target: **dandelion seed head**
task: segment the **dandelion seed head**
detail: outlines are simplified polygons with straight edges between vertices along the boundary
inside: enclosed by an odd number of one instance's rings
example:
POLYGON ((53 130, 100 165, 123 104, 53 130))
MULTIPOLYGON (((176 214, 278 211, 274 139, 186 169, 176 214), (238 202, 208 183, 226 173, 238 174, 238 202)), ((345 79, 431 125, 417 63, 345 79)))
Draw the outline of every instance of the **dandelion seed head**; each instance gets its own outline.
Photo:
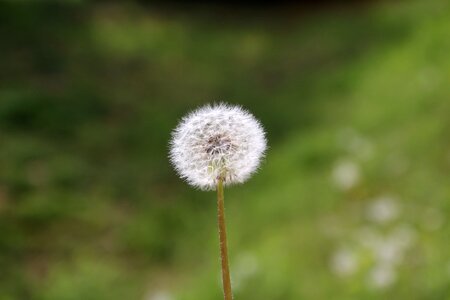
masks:
POLYGON ((178 174, 190 184, 204 190, 214 190, 218 179, 222 177, 225 185, 245 182, 257 169, 266 149, 266 142, 265 133, 260 123, 248 112, 240 107, 222 104, 204 106, 192 112, 183 118, 172 134, 170 153, 170 159, 178 174))

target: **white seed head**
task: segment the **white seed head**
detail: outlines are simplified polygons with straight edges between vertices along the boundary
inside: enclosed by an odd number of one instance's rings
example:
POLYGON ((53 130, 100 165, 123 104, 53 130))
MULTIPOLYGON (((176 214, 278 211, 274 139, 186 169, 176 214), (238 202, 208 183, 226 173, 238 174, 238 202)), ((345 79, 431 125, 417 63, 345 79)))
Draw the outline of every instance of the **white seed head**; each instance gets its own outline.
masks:
POLYGON ((240 107, 222 104, 204 106, 192 112, 183 118, 172 134, 170 153, 170 159, 179 175, 190 184, 204 190, 214 190, 219 178, 223 179, 225 185, 244 182, 256 171, 258 167, 266 149, 266 142, 265 133, 260 123, 251 114, 240 107))

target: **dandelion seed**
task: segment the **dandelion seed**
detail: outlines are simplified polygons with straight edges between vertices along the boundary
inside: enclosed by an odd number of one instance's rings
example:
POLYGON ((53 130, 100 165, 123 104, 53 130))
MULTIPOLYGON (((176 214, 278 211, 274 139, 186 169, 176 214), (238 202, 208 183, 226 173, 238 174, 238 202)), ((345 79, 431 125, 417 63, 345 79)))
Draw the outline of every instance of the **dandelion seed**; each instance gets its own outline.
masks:
POLYGON ((235 271, 234 286, 236 290, 240 289, 246 282, 249 279, 257 273, 259 269, 259 263, 257 258, 254 254, 250 253, 242 253, 237 259, 235 271))

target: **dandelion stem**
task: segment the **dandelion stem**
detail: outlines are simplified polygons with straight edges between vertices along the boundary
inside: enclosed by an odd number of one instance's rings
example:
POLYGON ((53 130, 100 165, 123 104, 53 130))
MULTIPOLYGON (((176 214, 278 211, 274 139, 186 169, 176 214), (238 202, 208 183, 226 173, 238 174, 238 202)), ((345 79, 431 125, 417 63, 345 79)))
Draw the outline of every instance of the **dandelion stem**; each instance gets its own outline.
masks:
POLYGON ((230 274, 229 267, 228 257, 227 240, 225 220, 224 203, 224 198, 223 179, 219 178, 217 185, 217 194, 218 216, 218 223, 220 246, 221 265, 222 271, 222 280, 225 300, 232 300, 232 295, 230 274))

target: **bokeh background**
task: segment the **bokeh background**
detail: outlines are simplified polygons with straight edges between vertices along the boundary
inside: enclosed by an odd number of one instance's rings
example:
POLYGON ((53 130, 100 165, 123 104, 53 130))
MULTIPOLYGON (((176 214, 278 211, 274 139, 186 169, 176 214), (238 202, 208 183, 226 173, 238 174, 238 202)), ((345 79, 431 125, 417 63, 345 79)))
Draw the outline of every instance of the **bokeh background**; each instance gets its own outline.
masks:
POLYGON ((266 128, 270 147, 260 172, 244 185, 225 190, 232 276, 236 299, 450 299, 450 2, 443 0, 405 1, 364 2, 330 1, 257 5, 217 3, 72 1, 53 3, 34 1, 12 1, 0 3, 0 300, 124 300, 184 300, 221 299, 215 193, 194 190, 177 177, 166 158, 170 133, 184 114, 205 103, 224 101, 241 105, 253 112, 266 128))

